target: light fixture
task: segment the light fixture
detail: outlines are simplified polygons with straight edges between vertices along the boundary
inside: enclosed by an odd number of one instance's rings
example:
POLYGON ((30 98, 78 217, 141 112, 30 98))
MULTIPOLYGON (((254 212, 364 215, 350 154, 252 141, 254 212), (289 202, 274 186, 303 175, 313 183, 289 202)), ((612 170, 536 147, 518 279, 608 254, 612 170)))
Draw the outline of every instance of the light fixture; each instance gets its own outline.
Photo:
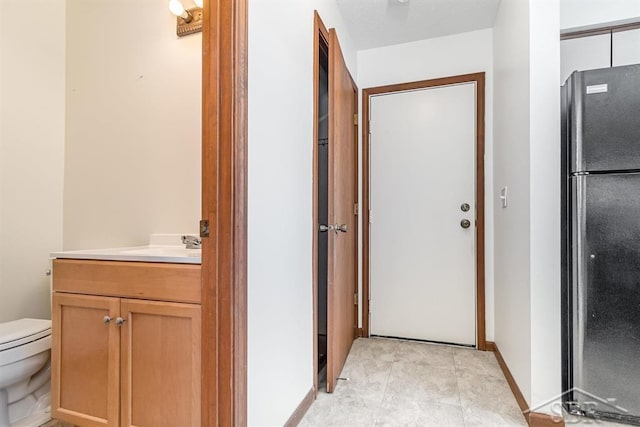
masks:
POLYGON ((203 14, 202 12, 203 0, 193 0, 196 6, 185 10, 184 6, 180 0, 169 0, 168 4, 170 12, 177 17, 176 28, 176 32, 179 37, 203 31, 202 30, 202 18, 203 14))

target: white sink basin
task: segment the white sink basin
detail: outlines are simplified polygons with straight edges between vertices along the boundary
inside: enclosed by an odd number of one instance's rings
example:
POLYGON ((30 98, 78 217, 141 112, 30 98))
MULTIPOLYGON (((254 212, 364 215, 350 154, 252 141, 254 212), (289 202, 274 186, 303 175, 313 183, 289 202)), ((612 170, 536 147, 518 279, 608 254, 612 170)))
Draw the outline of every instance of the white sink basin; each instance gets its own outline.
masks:
POLYGON ((144 247, 146 248, 129 249, 125 249, 120 252, 124 255, 138 255, 147 256, 170 257, 201 257, 201 249, 187 249, 183 247, 144 247))
POLYGON ((201 264, 201 249, 187 249, 183 246, 166 246, 150 245, 148 246, 118 248, 70 251, 52 253, 50 257, 57 258, 95 260, 128 261, 151 262, 178 263, 201 264))

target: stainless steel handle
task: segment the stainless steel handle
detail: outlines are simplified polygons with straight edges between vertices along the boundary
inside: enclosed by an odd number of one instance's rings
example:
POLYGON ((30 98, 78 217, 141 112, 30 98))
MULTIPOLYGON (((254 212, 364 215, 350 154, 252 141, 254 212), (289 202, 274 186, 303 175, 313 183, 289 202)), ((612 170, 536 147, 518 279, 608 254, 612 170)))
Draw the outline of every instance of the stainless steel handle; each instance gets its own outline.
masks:
POLYGON ((467 203, 463 203, 460 208, 461 208, 462 213, 463 212, 468 212, 470 209, 470 205, 467 203))
POLYGON ((122 326, 126 321, 126 319, 124 319, 121 317, 117 317, 116 320, 116 325, 118 326, 122 326))
POLYGON ((111 322, 112 318, 109 316, 104 316, 103 321, 104 324, 109 324, 111 322))
POLYGON ((335 227, 336 232, 340 232, 347 233, 348 229, 348 228, 347 224, 340 224, 342 225, 336 224, 335 227))
POLYGON ((464 220, 461 220, 460 224, 463 229, 468 229, 471 225, 471 224, 470 220, 466 219, 462 219, 464 220))
POLYGON ((322 232, 327 232, 335 230, 333 225, 326 225, 322 224, 320 225, 319 226, 319 231, 322 232))

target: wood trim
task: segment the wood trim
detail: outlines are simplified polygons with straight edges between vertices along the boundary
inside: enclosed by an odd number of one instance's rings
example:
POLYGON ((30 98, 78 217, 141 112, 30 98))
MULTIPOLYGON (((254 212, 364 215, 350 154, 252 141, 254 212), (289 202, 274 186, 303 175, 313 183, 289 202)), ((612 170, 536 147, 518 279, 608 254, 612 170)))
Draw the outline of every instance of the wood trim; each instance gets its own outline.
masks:
POLYGON ((630 22, 623 24, 615 25, 611 25, 588 29, 565 32, 560 34, 560 40, 566 40, 570 39, 587 37, 591 36, 607 34, 632 30, 640 28, 640 22, 630 22))
POLYGON ((487 349, 494 352, 496 358, 501 369, 522 412, 528 411, 529 406, 524 397, 508 367, 497 346, 494 342, 487 342, 487 349))
POLYGON ((53 263, 53 291, 61 292, 131 298, 193 303, 201 303, 201 265, 133 262, 78 260, 72 259, 55 259, 53 263))
POLYGON ((203 14, 203 63, 202 178, 202 218, 209 221, 210 237, 203 239, 202 263, 202 424, 209 426, 224 425, 245 426, 247 422, 247 195, 247 6, 248 0, 205 0, 203 14))
POLYGON ((362 165, 362 205, 361 207, 362 217, 361 221, 362 227, 362 331, 363 337, 369 337, 370 333, 369 323, 370 319, 370 310, 369 306, 370 296, 370 261, 370 174, 369 170, 370 162, 370 142, 369 138, 370 126, 370 116, 369 99, 371 95, 368 89, 363 89, 362 92, 362 165))
POLYGON ((370 227, 369 223, 370 199, 370 168, 369 124, 370 116, 369 101, 371 96, 375 95, 472 82, 476 83, 476 190, 476 218, 477 222, 476 233, 476 277, 477 349, 486 351, 485 308, 485 183, 484 163, 485 131, 485 72, 470 74, 413 82, 368 88, 363 89, 362 102, 363 119, 362 123, 363 157, 363 204, 362 208, 363 216, 363 261, 362 265, 363 289, 363 328, 364 336, 370 336, 369 322, 370 272, 370 227))
POLYGON ((486 350, 486 325, 485 316, 486 312, 485 283, 485 165, 485 74, 481 73, 476 79, 476 161, 476 220, 477 224, 476 229, 476 307, 477 346, 478 350, 486 350))
POLYGON ((530 427, 565 427, 565 422, 563 418, 543 413, 532 412, 528 414, 527 420, 530 427))
POLYGON ((563 419, 559 417, 543 413, 533 412, 529 412, 529 406, 514 378, 509 369, 496 344, 493 342, 487 341, 487 350, 493 352, 515 398, 530 427, 564 427, 565 423, 563 419))
POLYGON ((302 420, 304 416, 315 400, 315 390, 313 387, 305 396, 293 413, 284 425, 284 427, 297 427, 302 420))
POLYGON ((313 60, 313 137, 312 145, 313 147, 313 163, 312 168, 313 172, 312 185, 312 215, 313 219, 312 234, 312 265, 313 319, 313 389, 318 390, 318 346, 317 341, 318 327, 317 314, 318 298, 318 264, 317 260, 318 254, 318 238, 317 234, 318 216, 318 190, 317 185, 318 179, 318 161, 319 151, 317 142, 319 133, 318 124, 319 82, 320 66, 319 57, 320 53, 319 49, 321 41, 328 47, 329 34, 327 29, 317 11, 314 11, 314 15, 313 60))
POLYGON ((354 231, 356 240, 354 256, 354 261, 355 265, 354 272, 355 273, 354 282, 355 305, 354 312, 354 338, 361 337, 362 330, 359 326, 359 317, 360 305, 359 300, 360 296, 359 287, 359 256, 360 240, 359 236, 360 224, 362 216, 360 207, 359 188, 360 183, 359 168, 360 161, 359 134, 359 107, 358 103, 359 99, 359 89, 350 72, 351 81, 354 91, 354 96, 353 100, 355 113, 353 139, 355 146, 355 155, 354 180, 355 186, 354 190, 355 194, 355 201, 358 206, 358 212, 354 212, 355 216, 355 227, 354 231))

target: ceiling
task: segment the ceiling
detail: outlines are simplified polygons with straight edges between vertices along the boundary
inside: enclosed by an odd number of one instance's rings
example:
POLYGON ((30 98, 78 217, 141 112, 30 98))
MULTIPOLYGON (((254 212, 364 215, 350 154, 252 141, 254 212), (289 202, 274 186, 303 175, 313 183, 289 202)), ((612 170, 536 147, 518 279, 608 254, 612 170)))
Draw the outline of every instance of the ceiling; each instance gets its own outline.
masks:
POLYGON ((397 0, 336 0, 344 18, 349 32, 358 50, 362 50, 420 40, 488 28, 493 26, 500 0, 412 0, 402 3, 397 0))

